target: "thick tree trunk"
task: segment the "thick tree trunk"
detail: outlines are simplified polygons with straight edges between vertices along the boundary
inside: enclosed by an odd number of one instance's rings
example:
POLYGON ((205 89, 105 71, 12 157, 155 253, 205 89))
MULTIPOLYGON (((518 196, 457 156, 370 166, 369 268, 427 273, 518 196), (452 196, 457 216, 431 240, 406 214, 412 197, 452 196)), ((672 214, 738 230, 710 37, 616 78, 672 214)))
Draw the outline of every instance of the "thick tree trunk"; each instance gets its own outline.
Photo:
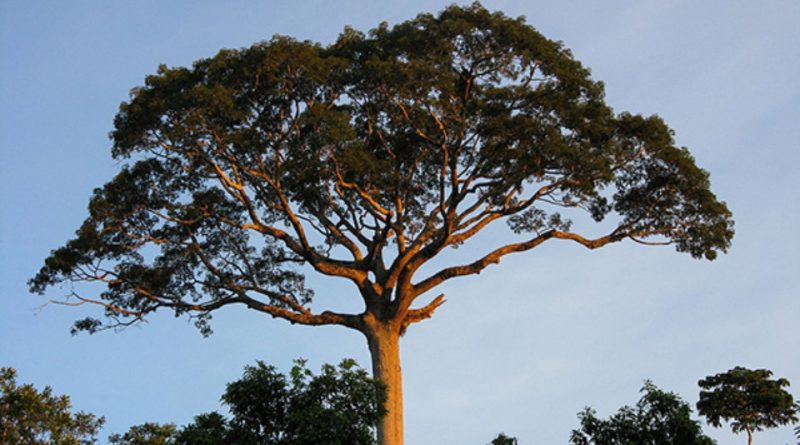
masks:
POLYGON ((753 436, 751 428, 748 426, 747 425, 746 429, 748 436, 748 445, 752 445, 753 443, 753 436))
POLYGON ((378 444, 383 445, 403 445, 403 405, 402 380, 399 349, 399 330, 385 325, 371 328, 366 334, 372 359, 373 377, 381 381, 387 386, 386 415, 378 426, 378 444))

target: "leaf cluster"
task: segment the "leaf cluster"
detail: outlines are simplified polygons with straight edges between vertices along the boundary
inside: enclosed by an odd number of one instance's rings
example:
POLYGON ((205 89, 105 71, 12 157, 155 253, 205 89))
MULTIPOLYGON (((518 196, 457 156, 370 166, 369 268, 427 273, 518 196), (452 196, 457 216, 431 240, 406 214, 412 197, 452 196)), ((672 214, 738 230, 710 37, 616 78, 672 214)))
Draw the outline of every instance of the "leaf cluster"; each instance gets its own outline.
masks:
POLYGON ((83 411, 72 413, 69 397, 65 395, 55 396, 49 386, 40 391, 30 384, 18 385, 16 381, 16 371, 12 368, 0 368, 0 444, 41 445, 92 445, 96 443, 96 436, 105 419, 83 411))
MULTIPOLYGON (((109 438, 109 442, 114 445, 171 445, 177 432, 175 425, 171 424, 161 424, 149 422, 140 425, 132 426, 125 434, 112 434, 109 438)), ((199 445, 203 442, 192 442, 199 445)))
POLYGON ((698 421, 691 420, 691 407, 676 394, 663 391, 648 381, 641 390, 643 395, 634 407, 625 406, 606 420, 598 418, 594 410, 588 407, 578 415, 581 426, 579 430, 573 430, 570 439, 571 445, 713 445, 717 442, 703 434, 698 421))

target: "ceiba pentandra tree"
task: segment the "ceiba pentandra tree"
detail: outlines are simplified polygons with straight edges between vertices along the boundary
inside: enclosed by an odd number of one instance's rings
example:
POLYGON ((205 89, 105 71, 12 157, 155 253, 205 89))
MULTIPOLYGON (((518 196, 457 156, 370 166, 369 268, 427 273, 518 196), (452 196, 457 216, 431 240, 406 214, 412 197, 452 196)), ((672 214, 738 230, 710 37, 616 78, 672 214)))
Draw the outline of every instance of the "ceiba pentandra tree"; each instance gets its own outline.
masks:
POLYGON ((190 68, 161 67, 120 106, 111 135, 114 157, 125 162, 120 173, 91 197, 88 218, 71 241, 53 252, 29 286, 36 293, 64 280, 75 284, 68 301, 103 305, 105 317, 78 320, 74 329, 91 331, 134 324, 160 308, 193 317, 205 334, 210 313, 224 306, 239 305, 302 325, 341 325, 364 333, 370 350, 374 375, 388 386, 387 410, 377 435, 382 445, 402 445, 402 391, 398 338, 411 325, 430 317, 444 299, 432 292, 446 280, 478 273, 507 255, 532 250, 546 242, 563 239, 592 249, 627 240, 644 244, 672 244, 679 251, 710 260, 728 247, 734 231, 730 212, 709 189, 709 179, 686 149, 675 146, 671 131, 660 118, 613 112, 604 101, 602 85, 558 43, 548 40, 523 21, 473 5, 448 7, 436 16, 425 14, 390 28, 384 24, 366 34, 348 28, 329 46, 281 37, 198 61, 190 68), (364 305, 360 314, 313 310, 304 274, 311 271, 351 281, 364 305), (432 271, 422 268, 445 249, 467 243, 487 227, 507 223, 510 242, 493 246, 482 255, 432 271), (605 219, 609 231, 596 238, 574 229, 564 213, 584 212, 583 227, 605 219), (78 286, 78 281, 105 285, 100 292, 92 285, 78 286))

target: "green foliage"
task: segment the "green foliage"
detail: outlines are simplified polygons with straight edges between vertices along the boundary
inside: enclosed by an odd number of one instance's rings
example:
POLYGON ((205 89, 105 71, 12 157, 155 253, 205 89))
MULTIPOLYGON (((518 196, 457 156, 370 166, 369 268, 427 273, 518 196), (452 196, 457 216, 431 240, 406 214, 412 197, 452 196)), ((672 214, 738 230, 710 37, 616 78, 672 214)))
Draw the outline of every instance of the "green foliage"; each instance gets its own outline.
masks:
POLYGON ((83 412, 72 413, 69 397, 65 395, 59 396, 54 395, 50 387, 46 387, 40 393, 30 384, 18 386, 16 382, 16 371, 12 368, 0 368, 0 444, 39 445, 90 445, 96 443, 96 434, 104 422, 102 417, 97 417, 92 414, 83 412))
POLYGON ((286 419, 287 443, 296 444, 326 443, 331 445, 364 444, 373 444, 373 429, 385 413, 385 389, 382 383, 372 380, 364 370, 356 367, 355 361, 345 360, 337 368, 330 365, 324 365, 319 376, 314 376, 301 362, 293 368, 291 374, 291 388, 286 419))
POLYGON ((124 435, 114 434, 109 437, 109 442, 114 445, 173 445, 176 432, 176 427, 172 424, 145 423, 141 425, 133 426, 124 435))
POLYGON ((496 438, 492 440, 489 445, 518 445, 517 439, 513 437, 507 436, 503 433, 500 433, 496 438))
POLYGON ((592 248, 624 240, 670 244, 694 257, 711 259, 728 248, 734 230, 729 210, 711 191, 708 175, 684 148, 675 145, 672 132, 660 117, 615 113, 604 101, 604 87, 559 43, 547 39, 528 24, 475 4, 449 7, 437 15, 425 14, 390 28, 385 23, 365 34, 348 28, 329 46, 280 36, 238 50, 224 50, 187 68, 162 66, 120 106, 111 134, 114 157, 127 163, 113 180, 95 191, 89 205, 89 216, 72 241, 53 252, 29 286, 34 293, 63 281, 105 284, 97 299, 75 293, 69 297, 105 306, 106 322, 91 318, 76 322, 77 331, 134 324, 159 307, 194 316, 204 334, 211 312, 227 304, 240 304, 298 324, 340 324, 361 329, 357 316, 314 315, 308 305, 313 295, 297 265, 307 264, 320 273, 347 278, 356 284, 369 309, 385 319, 404 314, 414 299, 445 279, 479 272, 502 255, 529 250, 550 239, 568 239, 592 248), (446 248, 460 245, 491 224, 504 220, 523 240, 459 268, 450 268, 411 284, 421 266, 446 248), (592 241, 573 231, 569 216, 582 213, 598 221, 611 217, 614 228, 605 236, 592 241))
POLYGON ((324 364, 319 375, 315 375, 300 361, 293 368, 288 379, 271 367, 259 362, 255 367, 247 367, 243 378, 228 385, 222 399, 230 408, 232 415, 231 426, 239 436, 253 437, 254 443, 296 445, 321 443, 332 444, 370 444, 374 442, 373 429, 384 414, 385 391, 382 384, 373 380, 351 360, 343 360, 338 367, 324 364))
POLYGON ((699 413, 707 418, 709 424, 715 427, 721 427, 723 422, 729 422, 734 433, 745 431, 752 436, 752 432, 797 422, 800 411, 791 394, 783 388, 790 386, 789 381, 783 378, 772 379, 773 372, 765 369, 752 370, 738 366, 728 371, 704 378, 697 383, 701 389, 697 408, 699 413))
POLYGON ((125 435, 113 435, 109 440, 116 445, 361 445, 375 445, 374 429, 384 414, 385 387, 372 379, 351 360, 343 360, 338 367, 324 364, 319 375, 312 374, 301 360, 292 369, 288 378, 273 367, 260 362, 253 366, 246 367, 242 378, 227 385, 222 401, 230 408, 231 418, 227 419, 218 413, 209 413, 195 417, 194 422, 178 430, 172 425, 146 424, 132 427, 125 435))
POLYGON ((214 412, 199 415, 194 418, 194 422, 182 428, 176 436, 174 445, 220 445, 224 444, 239 445, 244 445, 250 443, 251 437, 243 437, 232 432, 227 419, 219 413, 214 412))
POLYGON ((674 393, 664 392, 648 381, 642 389, 643 395, 635 407, 625 406, 607 420, 597 418, 594 410, 588 407, 578 415, 581 425, 580 430, 573 430, 570 440, 571 445, 711 445, 716 442, 703 434, 698 421, 691 420, 691 407, 674 393))

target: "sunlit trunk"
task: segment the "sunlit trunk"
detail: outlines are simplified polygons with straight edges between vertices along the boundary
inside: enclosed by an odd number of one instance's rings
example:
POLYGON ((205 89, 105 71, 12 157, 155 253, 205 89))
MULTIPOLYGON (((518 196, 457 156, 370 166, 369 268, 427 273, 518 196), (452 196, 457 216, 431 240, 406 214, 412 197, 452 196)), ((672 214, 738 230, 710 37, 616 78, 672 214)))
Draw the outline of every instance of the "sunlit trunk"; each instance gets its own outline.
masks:
POLYGON ((402 380, 399 350, 399 332, 395 329, 385 326, 380 326, 371 330, 366 334, 372 359, 373 377, 381 381, 387 386, 386 415, 378 426, 378 444, 383 445, 403 445, 403 405, 402 380))
POLYGON ((748 426, 747 425, 746 429, 748 436, 748 445, 752 445, 753 443, 753 436, 751 428, 748 426))

